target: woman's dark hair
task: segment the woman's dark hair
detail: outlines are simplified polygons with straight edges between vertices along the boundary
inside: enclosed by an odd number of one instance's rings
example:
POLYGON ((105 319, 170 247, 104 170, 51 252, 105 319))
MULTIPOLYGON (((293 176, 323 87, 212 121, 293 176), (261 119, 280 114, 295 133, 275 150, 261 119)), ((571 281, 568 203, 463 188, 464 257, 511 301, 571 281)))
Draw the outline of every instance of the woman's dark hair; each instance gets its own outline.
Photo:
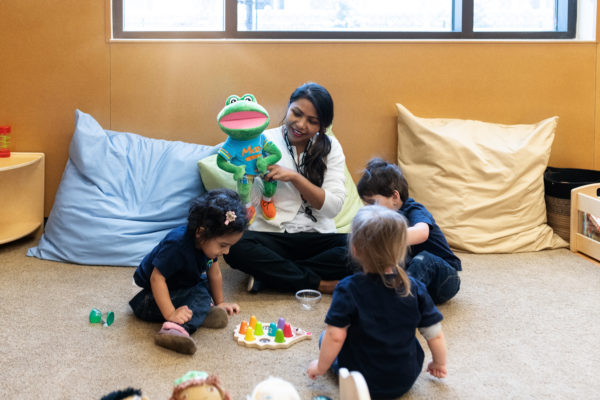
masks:
POLYGON ((239 196, 235 191, 228 189, 214 189, 192 200, 189 211, 187 230, 187 234, 195 234, 198 228, 203 228, 202 233, 202 239, 203 241, 232 233, 243 232, 247 226, 246 209, 242 204, 239 196))
POLYGON ((329 92, 322 86, 314 82, 310 82, 302 85, 295 90, 290 97, 288 107, 294 102, 303 98, 311 102, 315 108, 319 119, 320 125, 319 133, 312 144, 304 161, 304 174, 306 178, 314 184, 320 187, 322 185, 327 167, 324 160, 331 150, 331 140, 325 133, 327 128, 332 124, 334 113, 334 107, 332 98, 329 92))
POLYGON ((408 199, 409 195, 408 188, 408 184, 399 167, 380 158, 372 158, 368 163, 360 179, 357 184, 357 190, 360 197, 379 195, 389 197, 393 195, 394 189, 398 192, 403 203, 408 199))

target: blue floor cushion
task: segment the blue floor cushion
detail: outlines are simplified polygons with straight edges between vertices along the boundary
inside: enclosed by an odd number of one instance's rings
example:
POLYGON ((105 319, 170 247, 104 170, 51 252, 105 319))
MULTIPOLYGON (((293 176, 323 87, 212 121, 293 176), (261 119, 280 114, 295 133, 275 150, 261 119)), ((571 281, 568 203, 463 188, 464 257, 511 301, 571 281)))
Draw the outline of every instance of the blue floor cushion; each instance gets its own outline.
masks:
POLYGON ((75 116, 75 129, 69 149, 69 157, 43 234, 37 246, 29 249, 27 255, 50 260, 90 265, 137 266, 145 255, 173 228, 186 223, 190 201, 205 191, 196 165, 197 160, 216 153, 219 147, 147 138, 136 134, 104 130, 92 116, 77 110, 75 116))

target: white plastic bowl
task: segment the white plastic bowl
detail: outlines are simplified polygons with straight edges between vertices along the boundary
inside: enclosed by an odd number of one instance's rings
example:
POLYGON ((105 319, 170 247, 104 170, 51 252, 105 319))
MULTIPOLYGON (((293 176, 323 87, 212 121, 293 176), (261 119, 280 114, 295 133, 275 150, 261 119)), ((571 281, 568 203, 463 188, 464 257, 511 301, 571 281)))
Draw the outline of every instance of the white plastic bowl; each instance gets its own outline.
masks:
POLYGON ((309 310, 313 309, 315 305, 321 301, 322 296, 320 292, 316 290, 309 289, 305 289, 297 292, 296 297, 302 306, 304 310, 309 310))

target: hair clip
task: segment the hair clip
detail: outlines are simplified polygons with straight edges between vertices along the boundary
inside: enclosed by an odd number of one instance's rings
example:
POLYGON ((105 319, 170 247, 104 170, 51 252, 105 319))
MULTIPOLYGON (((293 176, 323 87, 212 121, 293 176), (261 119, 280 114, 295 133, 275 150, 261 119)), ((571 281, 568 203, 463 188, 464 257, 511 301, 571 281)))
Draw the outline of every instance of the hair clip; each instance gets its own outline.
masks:
POLYGON ((234 211, 230 210, 225 213, 225 220, 224 224, 227 225, 231 222, 233 222, 235 221, 237 217, 234 211))

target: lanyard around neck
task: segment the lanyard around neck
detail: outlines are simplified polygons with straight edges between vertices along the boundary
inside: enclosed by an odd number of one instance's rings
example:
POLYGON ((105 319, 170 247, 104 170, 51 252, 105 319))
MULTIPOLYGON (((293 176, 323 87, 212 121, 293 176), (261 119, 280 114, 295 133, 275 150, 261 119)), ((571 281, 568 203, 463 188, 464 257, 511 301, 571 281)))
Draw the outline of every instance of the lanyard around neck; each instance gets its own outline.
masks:
MULTIPOLYGON (((287 127, 284 125, 283 130, 284 137, 286 144, 287 148, 290 154, 297 172, 306 177, 303 171, 305 166, 305 158, 312 144, 312 139, 309 140, 300 160, 300 164, 297 163, 294 154, 292 147, 289 141, 287 127)), ((312 214, 312 210, 305 199, 302 197, 303 208, 304 208, 303 212, 314 222, 317 223, 317 218, 312 214)))
POLYGON ((304 151, 300 160, 300 164, 298 164, 291 145, 289 141, 287 127, 284 126, 283 133, 287 148, 292 158, 295 167, 298 173, 302 174, 304 177, 305 159, 307 154, 312 144, 312 139, 309 140, 304 151))

